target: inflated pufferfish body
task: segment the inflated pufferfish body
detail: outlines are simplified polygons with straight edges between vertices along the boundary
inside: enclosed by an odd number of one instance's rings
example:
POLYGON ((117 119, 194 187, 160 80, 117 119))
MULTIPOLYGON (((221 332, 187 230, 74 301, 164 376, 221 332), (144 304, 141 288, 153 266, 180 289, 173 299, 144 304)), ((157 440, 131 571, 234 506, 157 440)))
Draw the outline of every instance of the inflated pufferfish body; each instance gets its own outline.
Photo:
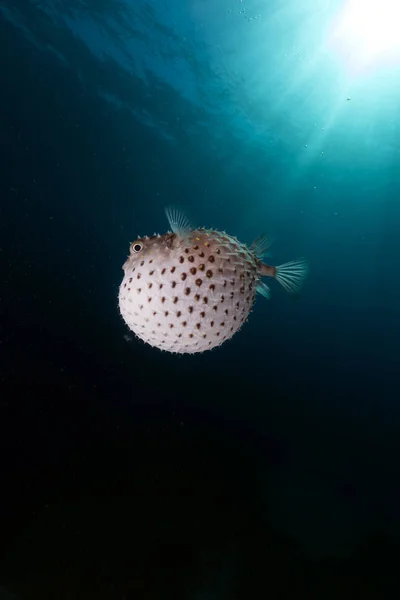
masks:
POLYGON ((214 348, 230 338, 238 331, 249 315, 257 291, 269 299, 270 291, 267 285, 259 280, 261 276, 275 277, 289 292, 298 292, 307 273, 307 263, 302 259, 276 267, 265 265, 261 260, 269 245, 265 236, 259 238, 249 247, 224 232, 202 229, 192 229, 185 217, 175 210, 167 209, 166 212, 172 232, 138 239, 130 245, 130 255, 123 266, 124 276, 119 292, 119 306, 121 314, 129 328, 143 341, 157 348, 171 352, 193 354, 214 348))

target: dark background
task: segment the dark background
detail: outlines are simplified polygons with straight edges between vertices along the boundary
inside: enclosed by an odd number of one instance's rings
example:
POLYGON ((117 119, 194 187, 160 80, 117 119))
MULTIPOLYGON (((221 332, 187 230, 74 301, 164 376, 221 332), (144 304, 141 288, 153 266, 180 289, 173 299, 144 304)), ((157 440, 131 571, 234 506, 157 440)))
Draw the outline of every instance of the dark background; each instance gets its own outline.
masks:
MULTIPOLYGON (((322 230, 305 247, 314 266, 305 295, 294 302, 275 286, 270 306, 259 299, 249 323, 230 343, 214 352, 194 357, 168 356, 130 337, 118 313, 117 294, 129 242, 138 234, 164 232, 163 206, 174 200, 193 209, 193 214, 237 235, 254 182, 242 177, 240 169, 231 170, 233 155, 228 133, 224 152, 213 158, 208 141, 190 134, 190 127, 171 128, 178 143, 173 151, 157 130, 139 122, 126 107, 144 107, 151 113, 195 122, 206 116, 183 100, 171 87, 147 74, 151 94, 113 59, 97 60, 79 40, 60 28, 33 2, 0 3, 1 294, 0 441, 0 584, 22 598, 199 599, 291 598, 306 594, 311 598, 395 598, 398 594, 399 528, 398 289, 395 247, 399 213, 397 180, 387 180, 376 253, 357 266, 371 285, 366 302, 357 302, 362 292, 351 286, 360 250, 332 261, 322 247, 322 230), (345 290, 324 294, 333 272, 337 272, 345 290), (122 104, 107 100, 98 90, 109 90, 122 104), (214 190, 219 190, 225 201, 210 198, 214 190), (210 194, 208 201, 201 193, 205 181, 210 194), (54 49, 68 59, 68 65, 61 62, 54 49)), ((81 4, 101 21, 116 9, 113 3, 81 4)), ((299 251, 294 223, 287 222, 287 254, 299 251)), ((278 155, 267 165, 274 186, 283 168, 278 155)), ((236 162, 259 160, 258 154, 235 155, 236 162)))

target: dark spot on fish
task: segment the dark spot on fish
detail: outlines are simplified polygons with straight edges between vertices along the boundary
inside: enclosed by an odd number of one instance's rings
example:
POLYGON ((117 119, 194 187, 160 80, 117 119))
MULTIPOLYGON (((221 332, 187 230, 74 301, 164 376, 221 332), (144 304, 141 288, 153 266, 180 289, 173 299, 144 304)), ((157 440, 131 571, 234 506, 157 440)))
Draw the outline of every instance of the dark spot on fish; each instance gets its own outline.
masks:
POLYGON ((171 323, 169 326, 171 330, 174 326, 172 323, 171 323))
POLYGON ((196 285, 200 287, 202 284, 202 280, 203 279, 199 278, 198 279, 197 278, 195 282, 196 284, 196 285))
POLYGON ((205 266, 202 262, 202 264, 200 264, 198 268, 199 268, 200 271, 204 271, 205 270, 205 266))
POLYGON ((165 310, 164 315, 166 318, 169 314, 169 312, 167 311, 166 312, 165 310))
POLYGON ((240 289, 240 293, 244 293, 245 289, 245 288, 243 285, 240 289))
POLYGON ((194 267, 193 266, 190 270, 190 273, 193 275, 195 275, 197 271, 198 270, 194 267))
POLYGON ((173 265, 170 270, 171 273, 174 273, 176 269, 175 265, 174 267, 173 265))
POLYGON ((214 325, 214 321, 211 321, 210 323, 210 327, 213 327, 214 325))
POLYGON ((182 334, 178 334, 178 338, 181 338, 182 336, 182 334))
POLYGON ((127 285, 125 282, 123 287, 126 288, 126 284, 127 285))
POLYGON ((177 287, 176 286, 176 282, 175 281, 171 282, 172 289, 173 288, 177 287))
POLYGON ((196 301, 199 301, 200 299, 200 295, 198 294, 196 294, 194 298, 195 298, 196 301))
POLYGON ((163 268, 161 272, 161 275, 164 275, 166 271, 166 268, 163 268))
POLYGON ((208 297, 204 297, 203 299, 203 303, 206 304, 208 304, 208 297))
POLYGON ((222 295, 221 296, 220 302, 223 303, 225 301, 225 297, 226 296, 222 295))
POLYGON ((212 278, 213 274, 212 270, 208 270, 206 271, 206 275, 208 278, 212 278))
POLYGON ((216 248, 216 253, 219 254, 221 253, 221 250, 218 248, 216 248))
POLYGON ((224 289, 227 285, 227 281, 225 280, 224 280, 223 285, 224 289))
POLYGON ((150 277, 151 276, 154 274, 154 270, 151 270, 149 273, 150 277))
POLYGON ((237 319, 236 315, 235 317, 234 315, 233 320, 236 321, 237 319))
POLYGON ((176 314, 177 317, 179 318, 181 315, 181 311, 178 311, 176 314))
POLYGON ((236 306, 237 310, 238 309, 240 308, 240 304, 238 301, 235 306, 236 306))
POLYGON ((188 257, 189 262, 192 262, 193 264, 194 260, 194 255, 193 257, 192 255, 188 257))
POLYGON ((216 304, 215 306, 214 304, 213 309, 216 313, 217 312, 218 308, 216 304))
POLYGON ((213 284, 212 283, 209 287, 210 290, 213 291, 215 290, 215 285, 213 284))
POLYGON ((186 277, 187 279, 187 275, 186 273, 182 273, 181 276, 181 280, 184 281, 185 281, 186 277))
POLYGON ((216 335, 218 338, 220 336, 220 332, 217 332, 216 335))
POLYGON ((253 287, 253 285, 251 282, 248 287, 249 291, 251 291, 253 287))
POLYGON ((153 283, 151 282, 148 283, 148 288, 151 289, 153 285, 153 283))
POLYGON ((174 297, 173 302, 175 305, 178 301, 178 297, 174 297))
POLYGON ((137 279, 140 279, 141 278, 141 274, 139 272, 137 275, 137 279))
POLYGON ((234 291, 230 292, 230 299, 233 299, 234 297, 234 292, 232 292, 234 291))
POLYGON ((143 266, 145 263, 146 262, 142 260, 140 264, 140 266, 143 266))
POLYGON ((192 333, 188 335, 190 336, 188 337, 193 338, 194 337, 192 333))
POLYGON ((199 257, 204 258, 205 254, 203 251, 199 253, 199 257))
POLYGON ((230 329, 231 333, 234 329, 233 325, 230 329))
POLYGON ((201 326, 201 324, 199 323, 197 323, 196 326, 197 329, 199 330, 201 326))
POLYGON ((184 292, 186 296, 190 295, 191 289, 188 287, 186 287, 184 292))
POLYGON ((205 317, 205 313, 203 310, 200 314, 201 318, 204 318, 205 317))
POLYGON ((209 248, 210 244, 209 242, 205 242, 204 244, 207 248, 208 246, 209 248))
POLYGON ((212 342, 210 340, 208 343, 209 347, 210 346, 212 342))
POLYGON ((161 300, 162 303, 164 303, 166 299, 165 297, 162 297, 161 300))
POLYGON ((142 288, 138 288, 137 290, 138 294, 140 294, 142 290, 142 288))
POLYGON ((179 261, 182 265, 184 261, 184 257, 182 255, 179 259, 179 261))
POLYGON ((208 259, 210 261, 208 262, 214 263, 215 261, 215 257, 212 255, 210 255, 208 259))
POLYGON ((143 309, 143 305, 140 305, 139 308, 141 311, 143 309))
POLYGON ((133 279, 132 276, 129 280, 129 283, 131 283, 133 279))
POLYGON ((149 259, 149 264, 152 264, 153 263, 153 259, 151 259, 150 261, 149 259))
POLYGON ((190 306, 188 308, 189 313, 192 313, 193 312, 193 308, 194 307, 190 306))
POLYGON ((189 249, 187 247, 185 250, 186 255, 187 254, 189 253, 189 249))
POLYGON ((226 314, 224 315, 228 315, 229 313, 228 309, 225 309, 224 313, 226 314))
POLYGON ((220 325, 222 327, 226 326, 225 325, 225 322, 221 322, 220 325))
POLYGON ((199 246, 198 245, 194 245, 193 248, 194 250, 198 250, 199 248, 199 246))
POLYGON ((182 324, 183 327, 186 327, 187 326, 187 322, 185 321, 183 321, 182 324))
POLYGON ((233 287, 235 284, 235 279, 233 278, 230 282, 230 283, 233 287))
POLYGON ((222 274, 223 272, 223 268, 219 267, 221 268, 218 268, 218 272, 222 274))
POLYGON ((152 297, 148 297, 148 302, 150 303, 152 301, 152 297))
POLYGON ((203 339, 206 339, 207 337, 207 335, 205 334, 203 334, 203 339))

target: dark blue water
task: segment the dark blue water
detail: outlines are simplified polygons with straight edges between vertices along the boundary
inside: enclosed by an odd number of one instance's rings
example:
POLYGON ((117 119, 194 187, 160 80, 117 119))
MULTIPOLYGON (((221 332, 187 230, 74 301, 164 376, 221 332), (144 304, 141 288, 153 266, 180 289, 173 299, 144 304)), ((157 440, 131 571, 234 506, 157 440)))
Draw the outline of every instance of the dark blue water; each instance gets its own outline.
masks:
POLYGON ((170 2, 134 0, 4 0, 0 2, 0 250, 1 288, 0 439, 1 457, 0 584, 22 598, 199 599, 291 598, 306 594, 312 598, 397 598, 399 543, 399 384, 400 286, 398 278, 400 209, 399 50, 373 40, 363 45, 359 33, 348 39, 336 33, 346 2, 322 0, 174 0, 170 2), (272 265, 305 255, 311 272, 301 296, 292 298, 274 281, 270 302, 259 296, 248 323, 233 339, 214 351, 197 356, 175 356, 152 349, 130 335, 118 312, 117 295, 130 242, 140 235, 166 232, 165 205, 179 205, 196 225, 223 229, 247 243, 265 231, 274 237, 272 265))

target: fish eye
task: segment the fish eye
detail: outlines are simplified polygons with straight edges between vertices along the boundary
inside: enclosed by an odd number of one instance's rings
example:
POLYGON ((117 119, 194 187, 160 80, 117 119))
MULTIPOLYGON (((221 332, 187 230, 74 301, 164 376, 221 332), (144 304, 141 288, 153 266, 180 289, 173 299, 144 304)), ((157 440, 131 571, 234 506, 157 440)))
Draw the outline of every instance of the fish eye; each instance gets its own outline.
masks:
POLYGON ((140 252, 142 250, 143 246, 143 245, 139 243, 136 243, 132 245, 132 250, 136 253, 140 252))

